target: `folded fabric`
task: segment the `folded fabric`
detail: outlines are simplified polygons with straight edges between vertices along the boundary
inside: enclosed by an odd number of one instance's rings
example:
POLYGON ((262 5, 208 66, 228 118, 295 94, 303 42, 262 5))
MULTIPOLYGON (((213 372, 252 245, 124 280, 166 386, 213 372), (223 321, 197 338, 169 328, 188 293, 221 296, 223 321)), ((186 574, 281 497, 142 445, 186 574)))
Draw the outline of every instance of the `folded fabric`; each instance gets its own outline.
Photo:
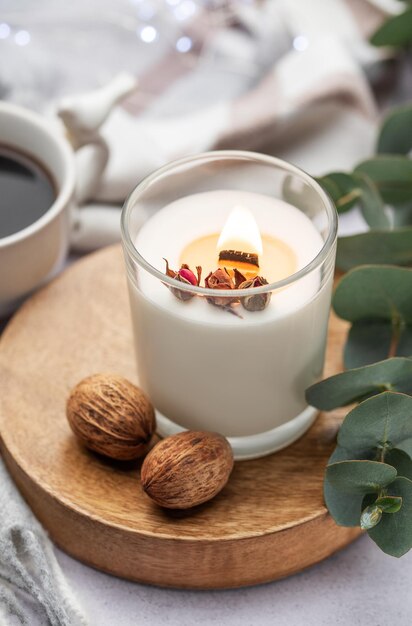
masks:
POLYGON ((305 53, 293 51, 283 57, 255 88, 233 102, 222 102, 208 108, 186 115, 165 118, 135 117, 121 107, 115 109, 101 131, 110 148, 110 158, 96 196, 100 200, 121 201, 138 181, 162 164, 179 157, 215 148, 230 148, 257 149, 269 140, 284 132, 285 124, 315 103, 328 99, 350 105, 361 115, 373 118, 375 109, 368 85, 363 75, 341 43, 330 37, 326 37, 313 44, 305 53))
POLYGON ((52 545, 44 530, 38 522, 16 489, 9 476, 2 460, 0 460, 0 624, 7 626, 18 624, 30 626, 87 626, 89 622, 77 603, 62 573, 54 554, 52 545))
POLYGON ((106 201, 121 201, 134 185, 148 173, 166 162, 179 157, 214 148, 229 148, 258 149, 282 132, 285 121, 296 118, 314 103, 329 100, 348 104, 360 115, 373 118, 375 111, 369 86, 361 67, 380 58, 381 53, 369 45, 365 39, 383 18, 383 12, 365 0, 329 0, 327 4, 321 0, 304 3, 298 0, 265 1, 257 6, 233 5, 236 16, 231 27, 211 32, 205 42, 206 49, 191 70, 177 76, 173 72, 173 58, 166 58, 150 69, 149 76, 142 76, 136 93, 113 112, 103 129, 103 134, 110 147, 109 163, 96 197, 106 201), (150 103, 150 111, 141 110, 141 91, 154 93, 151 84, 159 72, 163 78, 162 89, 150 103))
MULTIPOLYGON (((120 69, 122 59, 125 68, 138 67, 138 88, 107 117, 100 134, 110 150, 108 164, 98 186, 84 198, 82 211, 75 215, 72 245, 78 250, 85 251, 117 241, 120 235, 118 210, 109 204, 119 206, 133 187, 147 174, 170 160, 210 149, 233 148, 259 150, 289 158, 300 165, 300 144, 305 153, 311 150, 318 166, 327 169, 342 161, 342 144, 352 151, 341 135, 335 147, 331 140, 329 156, 318 154, 316 136, 312 147, 308 142, 308 118, 326 143, 329 132, 334 139, 344 111, 347 131, 364 126, 367 145, 375 116, 373 100, 365 73, 387 54, 370 46, 366 39, 389 12, 400 11, 398 0, 315 0, 307 3, 296 0, 265 0, 249 3, 229 2, 206 8, 202 1, 172 5, 164 0, 152 0, 158 22, 175 15, 175 23, 169 26, 184 34, 183 41, 191 49, 186 55, 164 37, 147 47, 140 60, 131 62, 131 50, 142 51, 132 36, 125 43, 125 54, 114 34, 107 45, 114 45, 113 54, 120 69), (183 7, 191 8, 191 15, 183 14, 183 7), (330 104, 328 115, 324 115, 324 104, 330 104)), ((17 102, 38 101, 35 92, 38 83, 44 95, 60 83, 63 93, 76 89, 75 72, 68 76, 68 86, 64 89, 64 58, 71 72, 73 64, 63 42, 59 50, 60 66, 47 53, 47 39, 42 48, 38 39, 28 66, 20 62, 20 74, 16 69, 16 50, 0 58, 0 76, 9 99, 17 102), (45 85, 35 72, 47 63, 51 81, 45 85)), ((114 1, 104 0, 102 11, 113 11, 101 16, 101 25, 107 20, 120 29, 122 19, 129 37, 131 24, 150 24, 150 17, 139 17, 140 9, 124 2, 118 5, 120 13, 113 13, 114 1)), ((46 13, 37 18, 57 27, 66 18, 48 4, 46 13)), ((97 154, 86 147, 78 155, 78 169, 84 172, 97 154)), ((81 23, 82 2, 74 2, 70 14, 81 23)), ((89 0, 84 10, 93 8, 95 0, 89 0)))
MULTIPOLYGON (((120 105, 112 113, 100 131, 109 147, 109 158, 107 166, 93 199, 107 203, 121 203, 136 184, 148 174, 173 159, 213 149, 241 149, 264 150, 308 167, 310 173, 319 173, 340 165, 342 160, 342 145, 349 149, 349 168, 353 163, 353 151, 344 139, 362 129, 360 145, 364 145, 359 160, 371 150, 376 114, 374 103, 366 78, 343 44, 329 35, 314 42, 305 52, 292 51, 284 55, 264 76, 255 87, 234 100, 224 101, 185 115, 153 116, 143 113, 136 116, 120 105), (317 132, 313 138, 312 160, 302 162, 300 156, 308 147, 308 115, 317 132), (347 123, 337 141, 336 134, 345 113, 347 123), (321 135, 326 148, 319 154, 317 142, 321 135), (325 104, 329 106, 329 114, 325 116, 325 104), (288 152, 293 140, 293 155, 288 152)), ((115 211, 102 209, 89 203, 89 207, 82 210, 78 216, 73 245, 80 251, 108 244, 120 238, 119 222, 115 211)), ((86 152, 79 154, 79 168, 86 170, 92 155, 86 152)), ((142 221, 148 216, 141 214, 142 221)))

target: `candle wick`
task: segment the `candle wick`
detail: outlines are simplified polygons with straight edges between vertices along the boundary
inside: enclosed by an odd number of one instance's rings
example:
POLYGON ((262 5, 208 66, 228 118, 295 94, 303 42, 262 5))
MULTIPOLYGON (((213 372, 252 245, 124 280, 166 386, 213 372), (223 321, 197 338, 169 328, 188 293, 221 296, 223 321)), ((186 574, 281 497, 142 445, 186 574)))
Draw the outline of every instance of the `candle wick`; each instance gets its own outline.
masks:
POLYGON ((242 263, 253 266, 256 268, 259 268, 259 259, 257 254, 248 252, 244 252, 231 249, 232 250, 224 250, 220 251, 219 256, 219 261, 229 261, 237 263, 242 263))

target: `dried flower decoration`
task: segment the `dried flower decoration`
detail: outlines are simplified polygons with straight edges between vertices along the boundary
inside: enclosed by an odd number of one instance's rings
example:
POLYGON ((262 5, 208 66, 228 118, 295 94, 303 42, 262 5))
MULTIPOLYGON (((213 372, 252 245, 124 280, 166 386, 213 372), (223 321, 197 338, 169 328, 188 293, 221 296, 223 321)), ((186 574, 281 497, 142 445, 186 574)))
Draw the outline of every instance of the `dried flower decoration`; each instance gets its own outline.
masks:
MULTIPOLYGON (((219 290, 228 290, 235 289, 235 284, 229 273, 227 272, 226 268, 218 268, 215 272, 211 272, 205 279, 205 286, 210 289, 219 290)), ((208 302, 229 312, 240 317, 235 307, 239 302, 239 298, 221 297, 207 297, 208 302)))
MULTIPOLYGON (((268 281, 264 277, 257 276, 251 279, 247 279, 236 267, 233 271, 233 279, 226 268, 219 268, 214 272, 210 272, 205 279, 205 288, 216 290, 223 290, 246 289, 267 285, 268 281)), ((249 311, 260 311, 266 308, 271 298, 271 292, 253 295, 249 295, 244 297, 217 296, 207 297, 208 302, 239 317, 242 317, 237 310, 238 305, 241 303, 244 308, 249 311)), ((177 271, 170 269, 168 261, 164 258, 166 265, 166 275, 174 279, 189 285, 200 286, 202 267, 196 266, 196 275, 187 264, 182 264, 181 268, 177 271)), ((170 287, 167 285, 173 294, 181 301, 187 301, 197 295, 189 291, 185 291, 175 287, 170 287)))
MULTIPOLYGON (((196 267, 196 276, 187 264, 182 264, 181 268, 177 272, 171 269, 170 268, 167 259, 164 259, 166 264, 166 275, 180 282, 195 286, 199 286, 201 278, 202 268, 199 266, 196 267)), ((182 301, 187 301, 194 297, 195 294, 188 291, 178 289, 178 288, 168 286, 175 297, 182 301)))
MULTIPOLYGON (((271 292, 264 293, 260 293, 255 295, 250 295, 240 298, 241 303, 244 308, 249 311, 260 311, 265 309, 268 305, 270 301, 271 297, 271 292)), ((240 289, 244 289, 255 288, 263 286, 268 284, 268 282, 264 277, 257 276, 252 279, 241 282, 238 287, 240 289)))
POLYGON ((238 289, 239 289, 241 284, 247 281, 247 279, 238 269, 234 268, 233 273, 234 271, 234 278, 235 288, 238 289))

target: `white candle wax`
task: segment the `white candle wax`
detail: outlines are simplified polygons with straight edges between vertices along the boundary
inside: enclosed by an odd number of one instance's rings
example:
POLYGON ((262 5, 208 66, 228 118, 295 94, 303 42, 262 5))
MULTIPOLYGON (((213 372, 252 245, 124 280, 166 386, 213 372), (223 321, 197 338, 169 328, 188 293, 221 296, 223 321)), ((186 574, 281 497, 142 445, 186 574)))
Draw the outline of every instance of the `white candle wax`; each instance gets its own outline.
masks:
MULTIPOLYGON (((138 359, 139 381, 152 400, 159 414, 159 426, 162 434, 168 434, 182 428, 214 430, 234 439, 253 436, 272 431, 271 450, 283 447, 302 434, 314 419, 315 411, 306 405, 304 391, 322 375, 332 280, 332 271, 321 286, 320 269, 307 274, 297 282, 273 293, 266 310, 255 312, 241 310, 242 319, 211 305, 202 297, 181 303, 159 279, 139 268, 136 285, 129 280, 132 315, 138 359)), ((234 206, 241 205, 251 209, 261 232, 283 241, 295 252, 298 270, 302 269, 316 257, 324 243, 317 229, 301 211, 286 202, 265 195, 241 191, 222 190, 196 194, 179 199, 158 212, 139 231, 135 244, 141 255, 158 270, 165 271, 163 258, 167 258, 172 268, 179 269, 181 251, 194 239, 220 231, 234 206)), ((254 456, 252 452, 244 452, 243 456, 254 456)))

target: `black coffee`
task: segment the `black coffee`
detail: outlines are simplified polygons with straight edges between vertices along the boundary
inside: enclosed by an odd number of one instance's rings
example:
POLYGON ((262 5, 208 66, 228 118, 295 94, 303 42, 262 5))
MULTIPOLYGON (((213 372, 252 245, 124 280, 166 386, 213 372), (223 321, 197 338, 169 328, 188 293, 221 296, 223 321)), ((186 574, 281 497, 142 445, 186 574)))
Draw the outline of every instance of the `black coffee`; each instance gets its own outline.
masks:
POLYGON ((11 149, 0 146, 0 238, 13 234, 25 228, 40 218, 52 205, 56 196, 55 190, 50 176, 38 163, 27 156, 11 149))

